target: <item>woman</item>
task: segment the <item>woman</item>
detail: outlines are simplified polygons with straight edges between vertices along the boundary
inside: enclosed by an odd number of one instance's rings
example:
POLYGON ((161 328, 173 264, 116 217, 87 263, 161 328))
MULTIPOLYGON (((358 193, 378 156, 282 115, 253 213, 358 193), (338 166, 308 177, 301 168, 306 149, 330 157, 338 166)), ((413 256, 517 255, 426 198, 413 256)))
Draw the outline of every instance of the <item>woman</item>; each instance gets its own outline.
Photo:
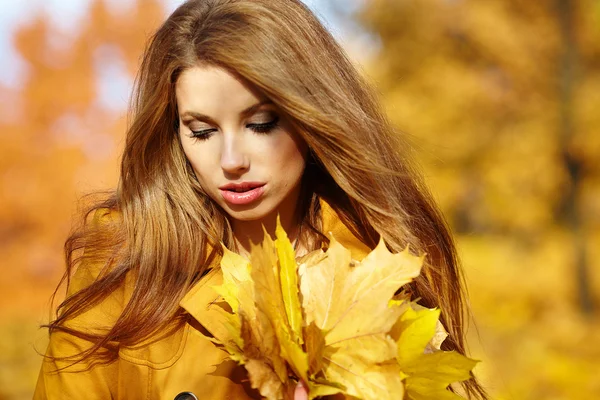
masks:
MULTIPOLYGON (((258 398, 242 368, 224 360, 226 355, 209 340, 222 329, 211 305, 218 297, 212 288, 223 279, 218 268, 222 244, 246 255, 251 242, 261 241, 263 224, 272 234, 278 214, 299 255, 328 244, 325 232, 330 232, 360 260, 382 237, 396 251, 406 246, 429 255, 421 276, 411 286, 412 295, 425 306, 442 308, 442 321, 450 335, 442 348, 464 353, 463 302, 460 272, 453 243, 444 221, 407 157, 411 151, 390 125, 368 84, 362 79, 338 44, 300 0, 191 0, 180 6, 154 35, 146 51, 136 84, 132 122, 127 133, 118 190, 86 213, 88 222, 66 241, 68 298, 58 307, 58 318, 49 324, 50 342, 34 398, 124 398, 170 399, 188 391, 203 399, 258 398)), ((467 393, 473 398, 486 398, 474 378, 463 385, 467 393)), ((307 393, 300 387, 296 398, 307 393)))

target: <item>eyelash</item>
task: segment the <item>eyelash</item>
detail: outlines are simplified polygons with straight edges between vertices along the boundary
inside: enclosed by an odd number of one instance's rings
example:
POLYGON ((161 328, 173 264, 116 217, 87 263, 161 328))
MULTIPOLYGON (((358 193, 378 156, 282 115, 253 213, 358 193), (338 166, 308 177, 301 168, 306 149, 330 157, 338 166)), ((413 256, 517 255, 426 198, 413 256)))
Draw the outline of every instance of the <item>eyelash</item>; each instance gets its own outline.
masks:
MULTIPOLYGON (((258 134, 267 134, 278 127, 279 117, 277 117, 271 121, 266 123, 256 124, 250 124, 246 126, 251 129, 258 134)), ((192 131, 190 137, 197 140, 207 140, 212 134, 216 130, 212 129, 197 131, 192 131)))

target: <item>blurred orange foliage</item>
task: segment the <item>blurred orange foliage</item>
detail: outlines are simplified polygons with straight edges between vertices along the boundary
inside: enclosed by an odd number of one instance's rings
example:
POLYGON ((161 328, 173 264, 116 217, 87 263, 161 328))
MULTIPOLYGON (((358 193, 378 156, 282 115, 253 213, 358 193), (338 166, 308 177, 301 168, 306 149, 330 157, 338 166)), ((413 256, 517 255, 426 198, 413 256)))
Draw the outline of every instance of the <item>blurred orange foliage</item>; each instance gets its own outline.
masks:
POLYGON ((455 231, 466 272, 476 327, 471 330, 470 341, 474 356, 483 360, 477 369, 493 399, 597 399, 600 395, 600 322, 598 318, 600 289, 600 68, 600 4, 596 1, 546 0, 526 3, 518 0, 370 0, 359 18, 381 44, 381 52, 366 68, 379 87, 391 117, 398 129, 410 134, 430 186, 455 231))
POLYGON ((37 326, 48 321, 49 298, 65 267, 61 250, 77 211, 77 199, 88 192, 116 187, 118 172, 118 148, 124 137, 125 116, 98 103, 97 66, 109 61, 101 58, 116 54, 133 80, 147 38, 165 18, 165 7, 159 0, 139 0, 124 14, 113 13, 102 0, 94 0, 79 32, 73 37, 62 37, 41 13, 28 24, 20 27, 14 37, 15 46, 27 65, 26 82, 18 94, 0 86, 0 98, 4 104, 0 113, 0 251, 4 276, 0 282, 0 311, 3 318, 0 324, 0 399, 31 399, 41 360, 34 350, 33 345, 40 351, 44 351, 44 332, 38 331, 37 326))

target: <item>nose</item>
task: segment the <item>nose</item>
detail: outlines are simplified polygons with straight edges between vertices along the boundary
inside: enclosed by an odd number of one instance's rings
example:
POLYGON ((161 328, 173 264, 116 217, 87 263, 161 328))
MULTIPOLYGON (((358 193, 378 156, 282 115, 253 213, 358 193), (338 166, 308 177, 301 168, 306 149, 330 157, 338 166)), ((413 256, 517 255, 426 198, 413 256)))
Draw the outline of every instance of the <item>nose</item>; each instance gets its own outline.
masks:
POLYGON ((241 143, 240 138, 236 138, 236 135, 224 135, 223 147, 221 157, 221 167, 223 171, 227 173, 238 174, 248 169, 249 167, 249 158, 245 151, 243 151, 243 143, 241 143))

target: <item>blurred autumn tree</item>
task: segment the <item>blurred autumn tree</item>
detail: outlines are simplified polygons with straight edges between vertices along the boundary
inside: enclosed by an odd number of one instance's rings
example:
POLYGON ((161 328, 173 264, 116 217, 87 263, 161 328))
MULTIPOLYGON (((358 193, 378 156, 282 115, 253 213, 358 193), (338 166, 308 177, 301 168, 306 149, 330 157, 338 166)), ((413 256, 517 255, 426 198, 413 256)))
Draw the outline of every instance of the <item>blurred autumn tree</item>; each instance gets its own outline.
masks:
POLYGON ((359 18, 381 43, 381 51, 368 67, 384 98, 393 122, 412 137, 430 185, 457 234, 470 288, 471 300, 483 347, 478 349, 479 337, 472 337, 475 355, 485 360, 479 369, 494 398, 543 399, 591 399, 600 396, 598 360, 600 356, 598 312, 600 253, 600 16, 599 0, 548 0, 529 2, 514 0, 370 0, 359 18))
POLYGON ((18 94, 0 86, 0 98, 5 105, 0 115, 0 249, 2 256, 2 279, 0 283, 0 311, 3 317, 0 327, 0 398, 31 398, 41 359, 32 349, 32 342, 37 330, 37 324, 47 321, 47 314, 41 314, 41 306, 46 304, 59 275, 65 270, 60 250, 69 230, 79 197, 87 192, 116 186, 118 166, 118 143, 122 141, 125 129, 124 110, 99 101, 99 93, 106 89, 98 86, 98 77, 110 63, 122 63, 126 75, 133 79, 143 47, 149 35, 165 17, 165 7, 159 0, 138 0, 125 12, 116 14, 101 0, 93 0, 77 34, 65 38, 41 13, 27 25, 19 28, 14 37, 15 46, 27 65, 25 84, 18 94))

